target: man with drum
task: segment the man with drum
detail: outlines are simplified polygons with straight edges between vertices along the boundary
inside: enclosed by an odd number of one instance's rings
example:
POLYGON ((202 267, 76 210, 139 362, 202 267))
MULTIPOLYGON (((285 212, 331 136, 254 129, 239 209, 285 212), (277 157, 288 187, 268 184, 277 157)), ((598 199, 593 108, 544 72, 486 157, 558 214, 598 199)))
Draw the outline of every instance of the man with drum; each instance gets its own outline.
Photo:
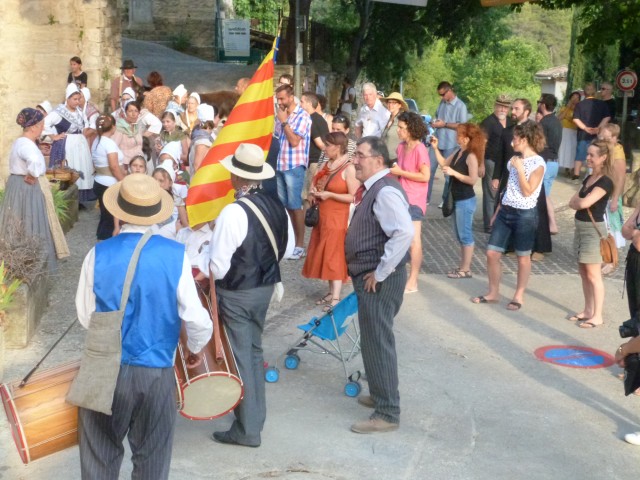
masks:
POLYGON ((279 262, 284 257, 292 254, 295 244, 295 237, 291 222, 285 209, 279 201, 263 191, 260 181, 275 176, 274 169, 265 162, 265 154, 261 147, 253 144, 240 144, 233 155, 228 156, 220 162, 231 174, 231 182, 235 192, 236 201, 223 209, 217 219, 210 244, 210 269, 215 281, 220 317, 224 323, 244 387, 244 397, 234 412, 236 417, 229 431, 215 431, 212 436, 213 441, 226 444, 258 447, 261 442, 261 433, 266 417, 266 404, 262 344, 262 335, 267 310, 276 286, 281 280, 279 262))
MULTIPOLYGON (((169 194, 163 191, 152 177, 141 174, 132 174, 107 189, 102 200, 107 210, 125 223, 119 235, 99 243, 87 254, 82 267, 76 298, 78 319, 88 330, 91 337, 97 313, 119 311, 128 266, 138 243, 144 241, 130 286, 130 291, 122 319, 121 335, 115 335, 114 345, 109 344, 105 350, 122 354, 119 364, 116 357, 117 381, 109 414, 80 407, 78 429, 82 479, 118 478, 124 452, 123 441, 126 434, 132 451, 133 471, 131 478, 168 479, 176 414, 176 386, 173 368, 175 352, 181 328, 181 321, 185 322, 189 351, 200 352, 212 335, 212 321, 199 300, 191 271, 191 266, 183 245, 157 235, 146 236, 152 225, 170 218, 175 204, 169 194)), ((201 361, 199 355, 191 353, 191 363, 195 366, 201 361)), ((100 343, 108 343, 108 337, 104 334, 100 343)))

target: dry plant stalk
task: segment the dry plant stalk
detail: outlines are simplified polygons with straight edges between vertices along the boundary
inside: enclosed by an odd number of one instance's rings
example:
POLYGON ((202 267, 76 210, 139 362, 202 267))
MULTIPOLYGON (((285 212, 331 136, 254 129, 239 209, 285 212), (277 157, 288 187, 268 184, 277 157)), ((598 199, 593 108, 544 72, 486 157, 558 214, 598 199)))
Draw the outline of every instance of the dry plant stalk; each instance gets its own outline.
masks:
POLYGON ((22 221, 13 215, 6 218, 5 227, 4 231, 0 233, 0 259, 4 262, 7 278, 16 279, 29 285, 31 285, 38 276, 46 272, 45 263, 44 247, 41 239, 27 234, 22 221))

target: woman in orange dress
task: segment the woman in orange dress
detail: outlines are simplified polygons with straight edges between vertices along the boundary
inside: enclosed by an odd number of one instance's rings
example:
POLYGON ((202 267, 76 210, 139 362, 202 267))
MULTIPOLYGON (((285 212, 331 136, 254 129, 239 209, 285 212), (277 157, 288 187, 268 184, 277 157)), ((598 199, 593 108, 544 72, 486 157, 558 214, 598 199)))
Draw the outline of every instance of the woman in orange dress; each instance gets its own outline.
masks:
POLYGON ((303 277, 327 280, 329 284, 329 292, 317 301, 316 305, 324 305, 325 311, 339 302, 342 284, 348 277, 344 246, 349 217, 350 206, 353 202, 355 193, 360 184, 355 175, 355 170, 349 159, 347 152, 348 138, 341 132, 334 132, 326 135, 323 139, 326 147, 325 154, 328 160, 319 170, 313 180, 308 199, 312 205, 317 203, 319 208, 319 221, 312 231, 305 263, 302 271, 303 277))

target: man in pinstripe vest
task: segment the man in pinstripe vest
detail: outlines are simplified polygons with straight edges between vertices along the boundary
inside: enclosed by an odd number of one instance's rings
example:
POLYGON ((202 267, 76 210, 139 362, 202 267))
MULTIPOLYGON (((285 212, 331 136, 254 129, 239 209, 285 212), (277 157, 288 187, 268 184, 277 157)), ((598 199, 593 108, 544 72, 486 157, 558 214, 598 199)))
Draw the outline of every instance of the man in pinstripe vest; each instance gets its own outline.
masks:
POLYGON ((348 267, 358 299, 358 309, 361 338, 362 357, 369 384, 370 396, 359 396, 358 403, 374 410, 369 419, 351 425, 351 431, 364 434, 392 431, 398 428, 400 412, 398 383, 397 359, 393 329, 393 321, 401 306, 407 276, 405 264, 408 257, 407 253, 414 234, 414 228, 408 211, 409 205, 405 194, 397 180, 389 175, 389 156, 387 146, 378 137, 364 137, 359 140, 354 158, 356 176, 363 184, 356 193, 354 214, 345 239, 345 248, 348 267))

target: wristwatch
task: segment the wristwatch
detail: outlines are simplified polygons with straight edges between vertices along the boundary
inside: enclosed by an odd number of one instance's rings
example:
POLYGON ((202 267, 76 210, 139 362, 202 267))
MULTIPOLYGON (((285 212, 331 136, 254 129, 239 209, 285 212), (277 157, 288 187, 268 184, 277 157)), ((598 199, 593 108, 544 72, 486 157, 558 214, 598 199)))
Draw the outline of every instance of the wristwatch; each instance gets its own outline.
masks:
POLYGON ((282 128, 283 128, 288 125, 288 122, 282 122, 282 128))

